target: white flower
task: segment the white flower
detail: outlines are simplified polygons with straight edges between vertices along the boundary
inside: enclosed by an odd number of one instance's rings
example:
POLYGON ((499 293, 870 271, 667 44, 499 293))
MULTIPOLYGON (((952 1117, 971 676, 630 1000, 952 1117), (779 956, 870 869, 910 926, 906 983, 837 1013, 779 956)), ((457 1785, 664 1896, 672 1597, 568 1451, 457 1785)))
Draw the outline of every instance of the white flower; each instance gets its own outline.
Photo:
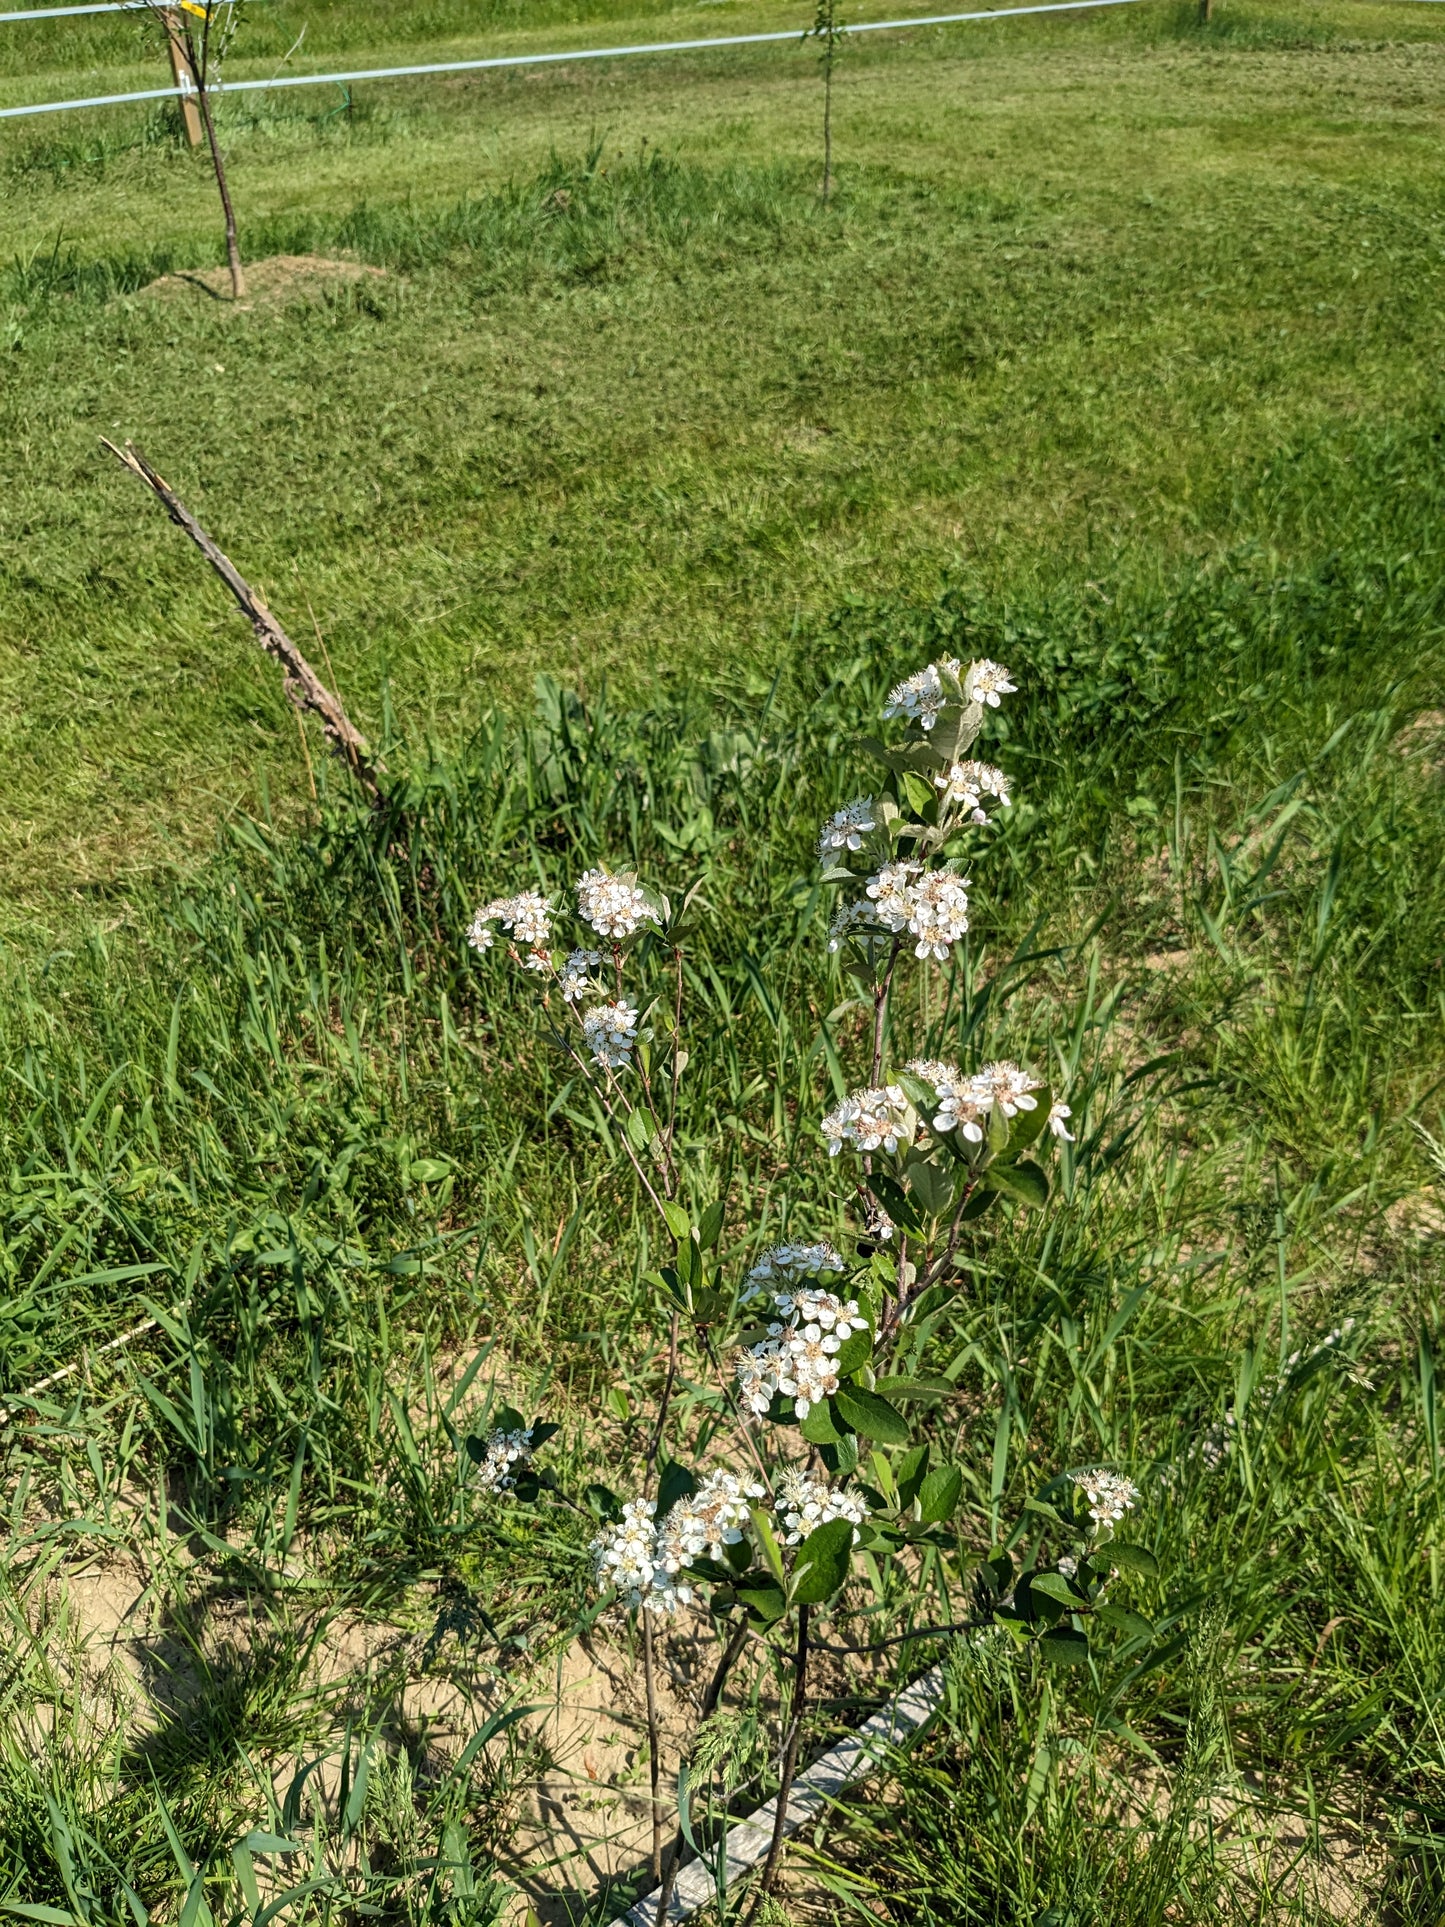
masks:
POLYGON ((747 1274, 745 1297, 755 1296, 764 1287, 775 1282, 785 1283, 826 1273, 842 1273, 846 1263, 829 1243, 820 1242, 812 1244, 779 1244, 767 1250, 747 1274))
POLYGON ((765 1488, 757 1481, 745 1481, 730 1471, 718 1470, 707 1475, 693 1495, 678 1502, 667 1515, 659 1531, 658 1563, 671 1575, 702 1555, 720 1561, 727 1547, 741 1543, 750 1519, 750 1502, 765 1497, 765 1488))
POLYGON ((819 1526, 840 1518, 849 1520, 856 1528, 867 1518, 867 1504, 861 1494, 845 1486, 836 1488, 798 1468, 788 1468, 778 1478, 776 1508, 784 1544, 797 1545, 819 1526))
POLYGON ((896 1226, 887 1212, 870 1194, 865 1200, 864 1213, 865 1228, 869 1235, 881 1243, 889 1243, 895 1234, 896 1226))
POLYGON ((867 895, 875 904, 873 915, 877 922, 893 932, 902 931, 908 924, 913 904, 913 880, 922 873, 923 864, 910 860, 900 860, 883 865, 877 873, 869 879, 866 887, 867 895))
POLYGON ((976 1090, 984 1099, 985 1105, 996 1105, 1005 1117, 1010 1119, 1020 1111, 1031 1111, 1037 1108, 1037 1101, 1030 1093, 1042 1087, 1040 1082, 1009 1060, 999 1060, 982 1067, 974 1081, 976 1090))
POLYGON ((560 974, 562 996, 568 1002, 579 1002, 591 989, 590 975, 601 966, 602 958, 598 950, 578 949, 570 953, 562 966, 560 974))
POLYGON ((1011 799, 1008 793, 1008 777, 995 767, 979 761, 953 762, 947 771, 934 776, 935 785, 943 792, 943 801, 961 803, 969 810, 978 813, 983 795, 992 795, 1005 807, 1010 806, 1011 799))
POLYGON ((1078 1567, 1078 1560, 1073 1555, 1061 1555, 1057 1562, 1057 1568, 1060 1574, 1066 1578, 1072 1579, 1076 1576, 1078 1567))
POLYGON ((1076 1140, 1066 1124, 1072 1115, 1070 1106, 1061 1100, 1057 1100, 1052 1103, 1047 1122, 1048 1128, 1057 1138, 1071 1142, 1076 1140))
POLYGON ((845 849, 856 852, 861 848, 863 836, 875 828, 872 797, 864 797, 833 813, 823 824, 818 843, 818 851, 820 858, 845 849))
MULTIPOLYGON (((840 905, 835 909, 830 924, 827 948, 831 954, 839 951, 850 936, 855 936, 860 926, 874 926, 877 921, 874 906, 866 901, 856 901, 851 904, 840 905)), ((869 939, 865 936, 862 940, 866 943, 869 939)))
POLYGON ((527 961, 533 968, 547 968, 545 954, 537 961, 550 935, 550 919, 553 907, 551 900, 529 890, 510 898, 496 899, 478 910, 469 929, 468 938, 473 947, 482 950, 491 947, 492 935, 487 926, 499 921, 512 932, 517 943, 528 946, 534 954, 527 961))
POLYGON ((616 1069, 626 1067, 630 1062, 630 1055, 635 1039, 639 1012, 622 1000, 594 1006, 583 1014, 582 1025, 585 1040, 596 1062, 600 1065, 616 1069))
POLYGON ((631 936, 645 920, 659 921, 658 913, 648 902, 632 875, 614 875, 601 868, 586 871, 576 885, 580 917, 602 936, 616 941, 631 936))
POLYGON ((781 1350, 776 1340, 767 1339, 748 1350, 738 1350, 734 1360, 741 1402, 758 1417, 765 1415, 777 1390, 781 1350))
POLYGON ((909 859, 885 864, 867 883, 867 895, 874 900, 876 921, 895 933, 906 929, 918 939, 914 953, 921 958, 931 955, 943 961, 952 945, 968 930, 968 879, 947 871, 925 872, 922 864, 909 859))
POLYGON ((1071 1482, 1080 1487, 1085 1496, 1090 1516, 1097 1526, 1112 1526, 1120 1522, 1138 1503, 1140 1495, 1136 1487, 1122 1475, 1104 1469, 1070 1474, 1071 1482))
POLYGON ((1000 707, 1000 696, 1016 692, 1016 686, 1009 681, 1009 670, 987 659, 972 662, 964 679, 964 690, 968 702, 1000 707))
POLYGON ((515 1483, 516 1472, 531 1459, 532 1428, 512 1432, 494 1431, 488 1440, 485 1453, 473 1475, 474 1482, 485 1491, 502 1492, 511 1490, 515 1483))
POLYGON ((968 880, 946 871, 927 872, 910 891, 908 929, 917 939, 915 955, 921 959, 931 956, 940 961, 946 960, 952 947, 968 930, 968 880))
POLYGON ((742 1402, 757 1415, 765 1415, 776 1393, 792 1400, 796 1417, 805 1419, 811 1407, 836 1393, 839 1382, 836 1356, 851 1333, 868 1329, 858 1304, 817 1288, 804 1288, 794 1293, 775 1293, 775 1305, 788 1323, 773 1322, 765 1339, 736 1356, 735 1365, 742 1402))
POLYGON ((829 1142, 830 1155, 837 1155, 846 1141, 865 1154, 881 1149, 893 1153, 912 1144, 916 1133, 916 1120, 901 1086, 890 1085, 883 1087, 870 1087, 853 1092, 822 1120, 822 1132, 829 1142))
POLYGON ((970 1142, 982 1142, 983 1131, 978 1121, 988 1107, 991 1095, 979 1092, 973 1079, 966 1076, 954 1065, 934 1060, 914 1060, 905 1067, 910 1073, 933 1087, 938 1108, 933 1120, 933 1128, 943 1134, 959 1129, 970 1142))
POLYGON ((885 719, 900 716, 917 723, 926 731, 934 727, 950 696, 944 685, 942 672, 956 680, 960 666, 958 659, 944 658, 909 677, 892 689, 882 713, 885 719))
POLYGON ((829 1348, 835 1350, 852 1332, 867 1330, 867 1321, 862 1317, 856 1300, 843 1301, 833 1293, 813 1287, 800 1289, 795 1293, 775 1293, 774 1302, 780 1315, 804 1327, 816 1326, 835 1341, 829 1348))
POLYGON ((666 1615, 692 1600, 692 1588, 676 1582, 674 1574, 662 1563, 658 1532, 654 1523, 655 1505, 651 1500, 635 1499, 623 1506, 623 1519, 605 1528, 591 1543, 597 1584, 615 1588, 628 1609, 645 1608, 649 1613, 666 1615))

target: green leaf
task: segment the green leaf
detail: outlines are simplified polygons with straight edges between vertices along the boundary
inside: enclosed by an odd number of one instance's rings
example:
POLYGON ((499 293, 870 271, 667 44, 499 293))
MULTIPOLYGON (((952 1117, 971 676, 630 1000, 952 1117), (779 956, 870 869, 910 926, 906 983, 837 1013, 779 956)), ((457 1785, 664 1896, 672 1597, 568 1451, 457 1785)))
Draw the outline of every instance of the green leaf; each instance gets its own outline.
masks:
POLYGON ((682 1499, 697 1491, 697 1481, 692 1472, 678 1461, 671 1461, 665 1467, 661 1476, 656 1504, 656 1516, 659 1521, 682 1499))
POLYGON ((668 1229, 679 1244, 685 1244, 688 1240, 691 1227, 687 1211, 674 1203, 664 1200, 661 1207, 668 1229))
POLYGON ((622 1508, 620 1499, 606 1486, 594 1483, 587 1486, 584 1492, 584 1500, 589 1509, 603 1522, 615 1522, 621 1518, 622 1508))
POLYGON ((1051 1089, 1046 1085, 1035 1092, 1036 1105, 1033 1111, 1020 1110, 1011 1121, 1005 1156, 1012 1160, 1037 1141, 1046 1126, 1052 1103, 1051 1089))
POLYGON ((636 1150, 643 1150, 648 1146, 654 1134, 654 1127, 649 1114, 641 1109, 634 1109, 627 1117, 625 1125, 626 1137, 636 1150))
POLYGON ((909 771, 901 773, 901 784, 904 794, 912 808, 921 816, 933 809, 937 799, 937 792, 920 777, 909 771))
POLYGON ((899 1412, 882 1397, 860 1386, 842 1384, 834 1400, 838 1412, 846 1424, 857 1432, 886 1444, 906 1444, 910 1437, 910 1428, 899 1412))
POLYGON ((950 1208, 953 1198, 953 1172, 916 1158, 907 1163, 906 1170, 910 1193, 918 1208, 929 1217, 938 1217, 950 1208))
POLYGON ((755 1506, 750 1509, 750 1515, 768 1567, 780 1588, 786 1588, 786 1576, 781 1552, 770 1516, 762 1507, 755 1506))
POLYGON ((810 1405, 807 1415, 800 1423, 801 1436, 810 1443, 820 1445, 836 1445, 845 1434, 837 1425, 828 1400, 810 1405))
POLYGON ((923 1523, 942 1523, 951 1518, 958 1504, 962 1490, 962 1475, 958 1466, 941 1466, 936 1468, 925 1478, 919 1492, 920 1517, 923 1523))
POLYGON ((1022 1160, 1017 1163, 996 1162, 988 1168, 988 1178, 993 1185, 1029 1206, 1038 1207, 1046 1203, 1049 1195, 1049 1181, 1043 1170, 1030 1160, 1022 1160))
POLYGON ((820 1604, 833 1596, 846 1581, 853 1542, 853 1526, 847 1519, 835 1519, 820 1525, 803 1541, 797 1552, 794 1568, 793 1599, 800 1604, 820 1604))
POLYGON ((867 1180, 868 1187, 895 1223, 910 1231, 921 1229, 921 1222, 909 1196, 892 1178, 880 1173, 873 1173, 867 1180))
POLYGON ((841 1378, 849 1377, 869 1362, 873 1349, 873 1334, 868 1329, 852 1332, 844 1341, 834 1359, 834 1367, 841 1378))
POLYGON ((1054 1570, 1030 1574, 1030 1588, 1032 1592, 1059 1602, 1071 1610, 1076 1609, 1083 1603, 1075 1587, 1061 1574, 1054 1570))
POLYGON ((725 1219, 725 1201, 718 1200, 706 1208, 701 1216, 699 1228, 699 1242, 703 1250, 709 1250, 716 1245, 721 1235, 725 1219))
POLYGON ((426 1183, 438 1182, 449 1174, 451 1167, 450 1160, 433 1158, 412 1159, 409 1168, 409 1177, 413 1182, 426 1183))
MULTIPOLYGON (((928 1473, 931 1450, 926 1442, 909 1451, 892 1471, 892 1477, 896 1486, 899 1509, 909 1508, 918 1496, 924 1480, 928 1473)), ((883 1471, 888 1469, 880 1454, 874 1454, 874 1461, 883 1471)))
POLYGON ((1130 1544, 1111 1542, 1101 1551, 1099 1563, 1111 1563, 1118 1567, 1131 1569, 1149 1576, 1157 1576, 1159 1571, 1158 1563, 1154 1556, 1142 1547, 1130 1544))
POLYGON ((751 1618, 763 1625, 771 1624, 783 1616, 787 1609, 787 1599, 782 1586, 737 1587, 737 1597, 747 1609, 751 1618))
POLYGON ((1061 1663, 1078 1664, 1087 1662, 1089 1655, 1089 1644, 1086 1636, 1072 1628, 1060 1626, 1048 1630, 1036 1642, 1046 1658, 1061 1663))
POLYGON ((906 1401, 938 1400, 954 1396, 958 1388, 945 1378, 899 1376, 879 1379, 876 1384, 877 1391, 893 1402, 906 1401))
POLYGON ((1119 1606, 1110 1604, 1102 1604, 1094 1608, 1094 1616, 1103 1623, 1135 1637, 1150 1639, 1154 1637, 1155 1628, 1151 1621, 1141 1614, 1119 1606))

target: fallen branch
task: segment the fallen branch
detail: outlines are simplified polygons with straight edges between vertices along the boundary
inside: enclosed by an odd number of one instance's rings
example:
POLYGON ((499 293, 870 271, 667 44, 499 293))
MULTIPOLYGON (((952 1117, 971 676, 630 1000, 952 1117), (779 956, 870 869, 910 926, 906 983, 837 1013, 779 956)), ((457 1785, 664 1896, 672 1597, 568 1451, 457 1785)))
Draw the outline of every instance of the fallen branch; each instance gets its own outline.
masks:
POLYGON ((374 761, 366 741, 351 723, 340 700, 322 683, 299 648, 282 629, 259 594, 247 582, 132 442, 122 449, 102 437, 102 445, 153 490, 174 523, 190 537, 230 591, 264 650, 282 666, 285 693, 298 712, 318 716, 330 748, 345 762, 373 805, 381 799, 377 773, 385 767, 374 761))

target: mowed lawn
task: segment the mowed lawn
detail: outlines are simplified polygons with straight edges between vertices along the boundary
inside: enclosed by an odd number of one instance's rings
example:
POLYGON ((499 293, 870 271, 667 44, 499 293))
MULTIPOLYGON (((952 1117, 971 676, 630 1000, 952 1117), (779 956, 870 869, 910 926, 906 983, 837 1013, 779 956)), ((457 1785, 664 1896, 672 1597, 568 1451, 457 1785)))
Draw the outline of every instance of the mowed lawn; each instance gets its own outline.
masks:
MULTIPOLYGON (((761 687, 796 635, 858 594, 928 593, 950 569, 1007 601, 1064 580, 1116 585, 1204 556, 1317 560, 1360 507, 1351 468, 1362 444, 1439 412, 1445 278, 1445 19, 1429 7, 1226 3, 1207 37, 1184 6, 883 35, 848 45, 837 78, 835 203, 819 207, 821 93, 814 48, 788 45, 414 84, 249 97, 225 116, 246 254, 350 253, 386 272, 322 302, 266 300, 240 314, 193 291, 163 300, 139 291, 165 269, 220 261, 220 226, 202 162, 176 145, 161 109, 11 121, 0 133, 1 279, 0 744, 8 774, 0 873, 10 931, 57 932, 77 889, 131 879, 205 849, 226 812, 304 790, 297 733, 269 671, 194 554, 97 440, 135 438, 304 639, 319 623, 343 694, 366 725, 455 745, 488 705, 523 697, 536 671, 629 697, 669 679, 761 687)), ((459 19, 404 10, 319 11, 302 51, 313 69, 544 44, 570 46, 805 23, 800 11, 724 5, 462 33, 459 19)), ((7 101, 144 84, 157 68, 130 24, 5 30, 7 101)), ((262 16, 238 41, 235 73, 264 70, 293 23, 262 16)))

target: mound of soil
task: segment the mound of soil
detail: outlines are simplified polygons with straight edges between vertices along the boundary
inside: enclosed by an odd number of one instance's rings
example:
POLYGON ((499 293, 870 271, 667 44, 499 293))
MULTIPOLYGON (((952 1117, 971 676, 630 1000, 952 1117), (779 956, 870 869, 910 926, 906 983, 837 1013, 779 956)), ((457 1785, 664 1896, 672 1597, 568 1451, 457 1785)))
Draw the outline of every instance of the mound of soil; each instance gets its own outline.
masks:
MULTIPOLYGON (((298 297, 315 297, 328 285, 385 277, 385 271, 379 267, 309 255, 278 255, 245 265, 246 294, 237 306, 244 310, 260 305, 273 305, 298 297)), ((197 300, 232 305, 230 274, 225 267, 168 274, 149 284, 141 293, 167 300, 197 300)))

